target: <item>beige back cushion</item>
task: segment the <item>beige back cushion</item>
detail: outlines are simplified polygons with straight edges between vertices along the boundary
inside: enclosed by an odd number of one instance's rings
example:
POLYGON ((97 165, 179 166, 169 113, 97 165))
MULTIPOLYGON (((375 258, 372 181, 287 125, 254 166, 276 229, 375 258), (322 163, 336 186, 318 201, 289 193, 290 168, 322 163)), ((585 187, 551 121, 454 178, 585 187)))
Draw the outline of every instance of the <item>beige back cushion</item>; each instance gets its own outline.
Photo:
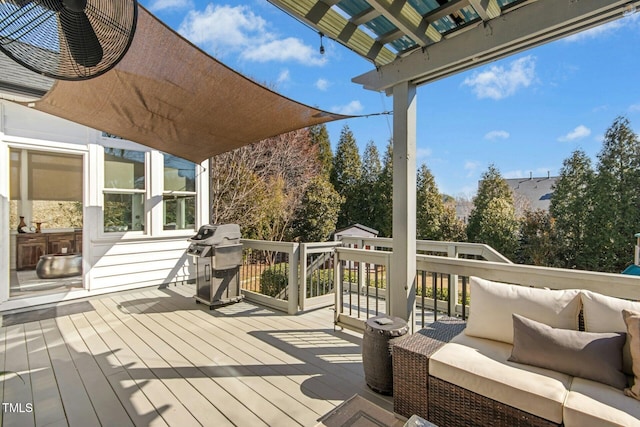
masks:
MULTIPOLYGON (((604 295, 590 291, 582 291, 581 296, 582 300, 585 329, 588 332, 627 332, 627 327, 624 321, 622 314, 623 309, 640 312, 640 302, 634 302, 604 295)), ((631 354, 629 347, 629 340, 627 337, 627 341, 623 350, 623 371, 628 375, 633 375, 631 354)))
POLYGON ((470 314, 465 332, 469 336, 491 339, 507 343, 513 344, 513 329, 512 314, 517 314, 556 328, 578 330, 578 315, 580 308, 579 290, 551 290, 541 289, 490 281, 475 277, 470 277, 470 293, 471 303, 470 314))

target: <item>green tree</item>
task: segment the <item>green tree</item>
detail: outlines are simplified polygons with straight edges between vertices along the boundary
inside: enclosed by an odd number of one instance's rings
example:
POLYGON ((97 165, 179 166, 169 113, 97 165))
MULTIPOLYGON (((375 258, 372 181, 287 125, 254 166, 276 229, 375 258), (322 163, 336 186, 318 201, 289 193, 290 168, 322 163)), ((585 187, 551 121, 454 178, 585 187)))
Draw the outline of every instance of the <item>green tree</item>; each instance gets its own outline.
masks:
POLYGON ((590 237, 586 242, 589 250, 597 250, 593 257, 597 263, 588 267, 607 272, 621 272, 633 259, 633 235, 639 231, 640 222, 640 141, 637 134, 632 131, 629 120, 623 117, 618 117, 606 132, 602 149, 598 156, 597 174, 594 181, 594 205, 589 228, 590 237))
POLYGON ((526 210, 523 215, 520 221, 519 246, 517 256, 517 263, 542 266, 553 266, 557 263, 556 258, 556 243, 554 221, 549 213, 543 210, 526 210))
POLYGON ((455 200, 452 202, 447 202, 444 197, 445 202, 441 222, 441 239, 444 241, 463 242, 467 240, 466 229, 464 222, 458 219, 456 211, 455 200))
POLYGON ((329 135, 325 124, 320 124, 309 127, 309 133, 311 144, 317 147, 317 157, 322 171, 330 178, 333 166, 333 155, 331 147, 329 135))
POLYGON ((586 239, 589 229, 589 223, 593 208, 592 195, 595 174, 591 165, 591 161, 584 151, 575 150, 569 158, 565 159, 554 187, 550 207, 550 214, 553 219, 556 236, 556 258, 558 266, 565 268, 575 268, 584 269, 590 264, 586 239))
POLYGON ((340 213, 337 226, 339 228, 345 227, 357 221, 359 217, 359 208, 358 191, 361 180, 362 172, 361 160, 355 138, 347 124, 342 129, 333 163, 333 169, 331 175, 331 181, 335 189, 345 199, 340 213))
POLYGON ((362 163, 362 170, 357 197, 359 200, 359 215, 355 220, 364 225, 375 228, 377 221, 377 215, 379 199, 378 188, 377 183, 381 173, 382 167, 378 151, 376 146, 372 140, 366 146, 363 154, 362 163))
POLYGON ((477 194, 474 200, 474 206, 470 214, 467 229, 467 234, 470 241, 488 244, 508 258, 513 258, 518 244, 518 223, 516 219, 513 196, 512 192, 498 170, 494 165, 490 165, 488 169, 482 176, 477 194))
POLYGON ((382 162, 382 169, 377 184, 378 201, 376 205, 376 215, 377 221, 374 227, 378 230, 381 237, 392 237, 393 207, 393 141, 390 139, 387 145, 382 162))
POLYGON ((336 228, 337 220, 341 205, 344 200, 336 191, 331 183, 329 183, 325 176, 320 175, 311 180, 304 193, 301 203, 300 208, 297 213, 294 225, 295 232, 299 240, 306 242, 311 242, 326 241, 329 236, 336 228))
POLYGON ((443 236, 442 229, 442 221, 444 213, 444 205, 442 196, 438 190, 434 176, 426 165, 422 164, 418 172, 417 181, 417 189, 416 202, 417 206, 416 221, 416 229, 418 238, 426 240, 442 240, 443 236))

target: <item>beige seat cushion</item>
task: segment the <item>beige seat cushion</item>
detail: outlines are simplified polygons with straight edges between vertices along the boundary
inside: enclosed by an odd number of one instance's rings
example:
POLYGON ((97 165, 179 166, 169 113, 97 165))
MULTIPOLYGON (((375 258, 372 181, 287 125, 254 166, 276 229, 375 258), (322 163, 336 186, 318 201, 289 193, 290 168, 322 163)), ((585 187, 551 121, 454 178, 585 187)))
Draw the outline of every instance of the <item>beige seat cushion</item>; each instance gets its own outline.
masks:
POLYGON ((564 427, 636 426, 640 426, 640 402, 624 395, 623 391, 597 382, 575 377, 572 383, 564 407, 564 427))
POLYGON ((580 310, 580 290, 549 290, 495 282, 475 277, 470 277, 470 288, 471 300, 470 313, 465 333, 470 336, 491 339, 511 344, 513 343, 513 331, 512 314, 515 313, 556 328, 578 330, 578 314, 580 310))
POLYGON ((541 368, 508 361, 513 347, 509 344, 471 336, 461 333, 435 353, 429 360, 429 374, 448 382, 495 400, 559 424, 562 422, 562 405, 566 397, 572 376, 541 368))
MULTIPOLYGON (((640 302, 629 301, 604 295, 590 291, 581 291, 581 299, 582 301, 585 330, 589 332, 627 332, 627 327, 622 315, 622 309, 640 312, 640 302)), ((629 347, 630 341, 627 336, 627 341, 623 350, 623 372, 628 375, 633 375, 631 352, 629 347)))

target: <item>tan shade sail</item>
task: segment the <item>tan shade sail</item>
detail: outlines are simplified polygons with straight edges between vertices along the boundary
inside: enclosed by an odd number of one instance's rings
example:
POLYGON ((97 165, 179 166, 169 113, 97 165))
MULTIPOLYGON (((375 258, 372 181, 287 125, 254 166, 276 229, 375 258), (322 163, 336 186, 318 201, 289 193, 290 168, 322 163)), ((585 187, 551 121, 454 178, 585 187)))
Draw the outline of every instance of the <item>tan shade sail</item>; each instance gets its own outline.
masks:
POLYGON ((244 77, 208 55, 184 39, 140 6, 136 33, 130 49, 121 62, 113 69, 101 76, 80 82, 57 81, 52 88, 41 100, 26 104, 38 110, 82 124, 198 163, 217 154, 296 129, 348 117, 329 113, 292 101, 244 77))

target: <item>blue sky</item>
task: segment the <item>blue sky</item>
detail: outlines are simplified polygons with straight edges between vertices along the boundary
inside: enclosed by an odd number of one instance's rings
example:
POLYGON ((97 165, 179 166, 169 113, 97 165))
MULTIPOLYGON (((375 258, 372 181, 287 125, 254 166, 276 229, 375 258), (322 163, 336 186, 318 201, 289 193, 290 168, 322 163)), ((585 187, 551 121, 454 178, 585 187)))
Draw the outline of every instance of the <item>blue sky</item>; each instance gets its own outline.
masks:
MULTIPOLYGON (((423 86, 418 88, 418 165, 425 163, 433 172, 441 192, 456 196, 472 197, 477 187, 477 181, 490 163, 494 163, 506 178, 555 175, 571 152, 579 148, 596 160, 605 131, 619 114, 628 117, 637 134, 640 127, 640 12, 622 19, 556 42, 423 86)), ((373 69, 372 64, 336 42, 324 37, 325 55, 319 54, 320 38, 317 33, 264 0, 226 0, 211 2, 200 0, 143 0, 142 4, 164 22, 223 63, 297 101, 326 110, 347 114, 372 114, 392 109, 392 98, 367 90, 351 82, 352 78, 373 69)), ((335 122, 327 125, 333 147, 337 144, 341 130, 345 124, 351 128, 362 152, 368 141, 374 141, 382 154, 391 134, 392 116, 375 116, 335 122)))

